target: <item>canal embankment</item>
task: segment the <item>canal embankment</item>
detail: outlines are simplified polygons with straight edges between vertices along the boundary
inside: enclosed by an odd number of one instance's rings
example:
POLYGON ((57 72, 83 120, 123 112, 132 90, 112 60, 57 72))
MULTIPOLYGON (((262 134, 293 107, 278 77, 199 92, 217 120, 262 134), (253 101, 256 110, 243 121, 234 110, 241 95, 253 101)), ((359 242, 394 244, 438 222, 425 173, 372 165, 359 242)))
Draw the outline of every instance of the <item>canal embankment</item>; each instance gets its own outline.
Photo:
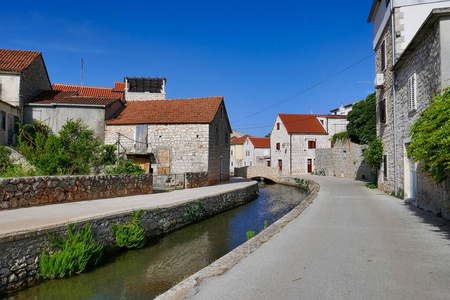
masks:
POLYGON ((89 201, 65 203, 0 211, 0 293, 13 290, 32 285, 39 280, 38 275, 39 257, 44 249, 50 245, 48 234, 65 235, 67 224, 79 228, 84 227, 87 222, 91 225, 92 232, 96 240, 102 243, 106 250, 111 252, 116 249, 112 225, 126 223, 137 209, 142 211, 142 221, 148 238, 156 237, 175 230, 194 222, 244 204, 256 198, 258 194, 258 186, 256 182, 242 179, 234 178, 230 182, 202 188, 176 191, 169 193, 144 195, 89 201), (185 216, 186 211, 200 204, 202 208, 201 217, 194 220, 185 216))
POLYGON ((320 185, 312 180, 293 177, 279 177, 280 184, 298 187, 307 190, 308 196, 297 206, 288 213, 268 227, 263 230, 257 235, 206 267, 197 272, 179 283, 155 299, 162 300, 179 300, 183 299, 190 294, 194 293, 199 284, 206 279, 221 275, 225 273, 237 264, 243 260, 259 248, 271 238, 282 230, 288 224, 299 216, 312 202, 317 196, 320 189, 320 185))

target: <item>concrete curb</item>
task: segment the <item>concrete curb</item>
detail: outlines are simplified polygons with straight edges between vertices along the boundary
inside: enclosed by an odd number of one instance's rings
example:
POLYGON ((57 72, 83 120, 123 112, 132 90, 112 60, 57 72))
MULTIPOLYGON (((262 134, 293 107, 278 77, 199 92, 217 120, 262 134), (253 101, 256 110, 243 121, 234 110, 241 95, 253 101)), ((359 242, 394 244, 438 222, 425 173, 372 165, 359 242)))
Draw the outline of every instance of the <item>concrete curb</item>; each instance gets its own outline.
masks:
POLYGON ((185 299, 188 294, 194 294, 196 293, 195 289, 203 280, 214 276, 218 276, 223 274, 229 270, 256 250, 273 236, 279 232, 289 223, 300 215, 312 202, 316 197, 320 189, 320 185, 314 181, 308 180, 312 189, 311 194, 296 207, 284 216, 268 227, 253 238, 238 247, 201 270, 182 281, 167 291, 156 298, 159 300, 178 300, 185 299))

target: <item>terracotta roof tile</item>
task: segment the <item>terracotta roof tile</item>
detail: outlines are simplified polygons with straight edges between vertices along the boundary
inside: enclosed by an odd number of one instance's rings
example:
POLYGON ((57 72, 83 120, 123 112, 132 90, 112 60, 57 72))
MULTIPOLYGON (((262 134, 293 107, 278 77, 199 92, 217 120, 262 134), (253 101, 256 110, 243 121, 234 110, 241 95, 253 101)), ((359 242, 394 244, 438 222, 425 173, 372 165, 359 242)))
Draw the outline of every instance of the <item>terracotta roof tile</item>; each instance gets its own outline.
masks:
POLYGON ((206 124, 211 122, 214 118, 218 109, 223 101, 223 97, 207 97, 203 98, 177 99, 137 101, 131 101, 126 103, 124 108, 116 117, 106 122, 109 125, 142 124, 191 124, 202 123, 206 124))
POLYGON ((104 87, 100 87, 86 86, 76 85, 64 84, 54 83, 52 87, 53 90, 68 91, 78 91, 79 96, 98 97, 121 98, 119 99, 123 100, 123 92, 117 92, 112 88, 104 87))
POLYGON ((255 148, 270 148, 270 138, 265 138, 252 137, 248 138, 250 139, 255 148))
POLYGON ((278 114, 283 123, 289 133, 305 133, 322 134, 326 134, 325 130, 318 120, 315 115, 307 114, 278 114))
POLYGON ((18 50, 0 49, 0 70, 5 71, 20 72, 27 68, 42 52, 32 51, 18 50))
POLYGON ((243 145, 248 137, 252 137, 248 135, 245 135, 241 137, 233 137, 235 138, 231 139, 230 144, 233 145, 243 145))
POLYGON ((70 104, 93 105, 108 105, 116 101, 120 101, 120 98, 116 97, 96 97, 78 96, 76 91, 51 91, 43 91, 34 98, 30 103, 37 104, 70 104))
MULTIPOLYGON (((123 82, 116 82, 114 83, 114 87, 113 91, 116 92, 124 92, 125 90, 125 83, 123 82)), ((129 87, 129 84, 128 85, 129 87)))

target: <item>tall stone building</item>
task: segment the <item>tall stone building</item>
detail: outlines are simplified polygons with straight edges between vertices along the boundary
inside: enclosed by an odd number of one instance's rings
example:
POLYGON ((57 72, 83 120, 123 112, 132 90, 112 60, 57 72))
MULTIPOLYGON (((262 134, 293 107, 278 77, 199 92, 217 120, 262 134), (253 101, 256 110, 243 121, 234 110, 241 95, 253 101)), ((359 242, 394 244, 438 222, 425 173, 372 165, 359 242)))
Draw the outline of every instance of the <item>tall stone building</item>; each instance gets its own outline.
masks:
POLYGON ((384 159, 378 181, 380 189, 401 195, 420 206, 433 211, 445 213, 450 207, 443 186, 432 183, 430 179, 417 172, 420 164, 407 156, 406 151, 410 141, 409 133, 411 125, 419 118, 421 113, 430 105, 434 94, 440 93, 444 88, 450 86, 450 63, 449 59, 450 47, 450 1, 438 1, 414 0, 404 1, 374 0, 367 22, 373 22, 374 30, 373 46, 376 54, 375 62, 376 72, 375 83, 377 90, 377 133, 382 138, 384 149, 384 159))

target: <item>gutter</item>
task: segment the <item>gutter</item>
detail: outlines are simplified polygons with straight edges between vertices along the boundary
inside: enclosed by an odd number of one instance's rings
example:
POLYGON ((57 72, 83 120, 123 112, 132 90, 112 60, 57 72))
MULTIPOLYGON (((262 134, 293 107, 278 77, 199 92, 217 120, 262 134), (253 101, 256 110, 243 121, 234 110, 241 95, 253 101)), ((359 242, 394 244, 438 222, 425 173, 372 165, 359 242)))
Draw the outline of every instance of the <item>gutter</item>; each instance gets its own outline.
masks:
POLYGON ((35 107, 44 106, 50 107, 61 106, 77 107, 94 108, 106 108, 107 105, 98 105, 80 104, 61 103, 39 104, 35 103, 28 103, 27 106, 37 106, 35 107))
MULTIPOLYGON (((394 116, 393 121, 394 133, 393 131, 394 141, 394 191, 396 198, 398 195, 398 170, 397 147, 397 131, 396 108, 396 74, 394 70, 392 70, 392 83, 393 105, 393 114, 394 116)), ((395 31, 394 24, 395 26, 393 0, 391 2, 391 28, 392 50, 392 66, 395 66, 396 62, 395 55, 395 31)))

